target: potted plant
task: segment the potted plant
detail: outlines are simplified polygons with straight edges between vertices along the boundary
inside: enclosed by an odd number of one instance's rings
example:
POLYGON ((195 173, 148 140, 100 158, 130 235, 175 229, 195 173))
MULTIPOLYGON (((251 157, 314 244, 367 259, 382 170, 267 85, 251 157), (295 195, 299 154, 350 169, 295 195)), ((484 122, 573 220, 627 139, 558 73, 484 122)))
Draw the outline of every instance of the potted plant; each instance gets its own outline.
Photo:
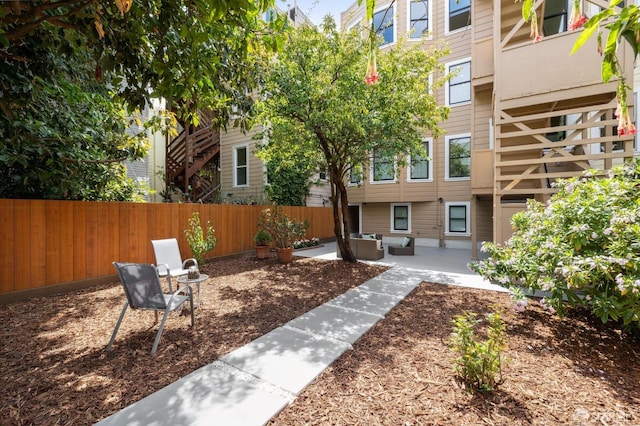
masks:
POLYGON ((259 222, 259 226, 267 232, 271 236, 276 248, 276 252, 280 262, 285 263, 292 261, 293 255, 293 241, 304 236, 308 227, 308 223, 295 219, 290 218, 277 206, 272 209, 263 209, 259 222))
POLYGON ((269 258, 269 245, 272 240, 271 236, 265 229, 261 228, 257 232, 254 237, 256 253, 257 258, 260 259, 269 258))

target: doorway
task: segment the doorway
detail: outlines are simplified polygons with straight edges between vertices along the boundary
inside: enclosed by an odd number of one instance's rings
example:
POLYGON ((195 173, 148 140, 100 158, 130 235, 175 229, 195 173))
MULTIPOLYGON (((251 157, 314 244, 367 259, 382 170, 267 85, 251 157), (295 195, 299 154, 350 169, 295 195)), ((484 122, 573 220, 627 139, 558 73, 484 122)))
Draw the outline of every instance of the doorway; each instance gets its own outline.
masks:
POLYGON ((350 235, 353 236, 361 233, 361 207, 358 203, 357 205, 348 205, 348 213, 349 215, 348 220, 350 232, 350 235))

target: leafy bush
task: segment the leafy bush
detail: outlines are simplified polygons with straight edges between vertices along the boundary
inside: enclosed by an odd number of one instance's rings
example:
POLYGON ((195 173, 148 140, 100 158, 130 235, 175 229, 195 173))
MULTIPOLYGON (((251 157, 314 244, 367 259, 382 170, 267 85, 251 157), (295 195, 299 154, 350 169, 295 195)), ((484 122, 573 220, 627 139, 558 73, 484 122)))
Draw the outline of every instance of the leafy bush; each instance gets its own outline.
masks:
POLYGON ((255 234, 254 239, 255 242, 257 246, 267 246, 272 241, 272 237, 271 236, 267 231, 263 229, 259 229, 257 233, 255 234))
POLYGON ((285 214, 280 207, 276 206, 272 209, 264 209, 259 219, 259 227, 263 229, 270 234, 275 244, 276 248, 286 248, 293 247, 293 241, 304 236, 309 226, 308 222, 292 218, 285 214))
POLYGON ((490 313, 486 315, 486 340, 481 342, 477 340, 475 332, 476 326, 482 321, 477 318, 477 314, 472 312, 465 312, 461 315, 456 315, 452 321, 454 329, 448 342, 448 347, 458 354, 454 361, 454 370, 462 380, 475 390, 486 391, 494 390, 502 381, 501 373, 502 357, 502 351, 507 348, 506 326, 499 312, 490 313))
POLYGON ((214 230, 208 220, 207 223, 207 231, 206 238, 204 237, 204 233, 200 223, 199 213, 194 211, 189 221, 189 229, 184 230, 187 241, 198 264, 202 264, 204 260, 204 254, 214 249, 217 242, 216 238, 214 236, 214 230))
POLYGON ((546 307, 563 315, 566 300, 569 306, 586 306, 605 323, 609 320, 622 320, 624 325, 638 328, 640 324, 640 216, 640 161, 636 161, 614 167, 608 177, 597 178, 591 170, 582 177, 559 181, 557 185, 559 190, 546 206, 536 201, 529 201, 527 210, 514 215, 512 222, 515 229, 512 238, 503 245, 485 243, 482 249, 490 254, 488 259, 470 265, 471 269, 488 279, 522 294, 522 288, 532 291, 540 290, 548 292, 543 302, 546 307))

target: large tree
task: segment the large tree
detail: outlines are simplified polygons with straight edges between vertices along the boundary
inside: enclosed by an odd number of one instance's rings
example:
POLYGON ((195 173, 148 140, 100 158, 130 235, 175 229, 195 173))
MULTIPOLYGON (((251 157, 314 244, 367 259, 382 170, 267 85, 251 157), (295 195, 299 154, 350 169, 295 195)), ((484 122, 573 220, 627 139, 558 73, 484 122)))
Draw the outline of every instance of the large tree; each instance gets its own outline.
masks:
POLYGON ((85 0, 36 0, 2 3, 0 7, 0 136, 0 197, 13 197, 80 199, 132 199, 133 187, 126 177, 123 161, 139 159, 145 152, 144 137, 130 137, 126 132, 129 123, 124 108, 131 114, 148 106, 153 98, 165 98, 182 125, 198 124, 198 110, 214 110, 217 124, 225 126, 232 110, 242 117, 252 106, 248 95, 258 82, 256 69, 267 53, 276 47, 279 39, 275 31, 286 22, 281 18, 266 24, 261 17, 261 12, 273 4, 273 0, 231 0, 227 2, 212 0, 116 0, 100 2, 85 0))
POLYGON ((259 104, 260 117, 270 142, 259 154, 264 158, 294 153, 303 153, 320 168, 325 167, 329 174, 334 215, 334 230, 343 259, 352 262, 356 260, 349 247, 348 199, 346 181, 350 172, 369 165, 373 150, 379 156, 395 158, 398 166, 404 165, 408 155, 424 155, 422 140, 427 132, 434 136, 441 134, 437 124, 447 118, 449 108, 437 105, 433 94, 435 89, 441 86, 445 78, 439 59, 449 52, 445 47, 437 46, 427 49, 420 45, 407 46, 402 42, 378 55, 376 76, 378 83, 365 78, 364 71, 370 59, 368 41, 355 29, 348 33, 338 32, 332 19, 326 18, 321 28, 302 27, 288 34, 282 49, 267 69, 262 100, 259 104))

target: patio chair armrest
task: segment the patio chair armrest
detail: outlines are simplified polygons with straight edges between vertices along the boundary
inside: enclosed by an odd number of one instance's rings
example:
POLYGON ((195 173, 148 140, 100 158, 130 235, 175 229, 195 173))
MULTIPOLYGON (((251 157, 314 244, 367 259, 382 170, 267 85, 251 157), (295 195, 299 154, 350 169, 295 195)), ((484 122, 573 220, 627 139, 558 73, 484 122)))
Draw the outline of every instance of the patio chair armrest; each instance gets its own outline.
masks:
POLYGON ((183 262, 182 267, 183 269, 187 269, 186 265, 189 263, 193 263, 196 268, 199 269, 199 266, 197 260, 194 258, 188 258, 183 262))
POLYGON ((184 285, 183 287, 172 293, 170 301, 170 303, 172 303, 174 298, 181 294, 182 293, 186 295, 185 291, 188 291, 188 295, 190 299, 191 303, 193 300, 193 292, 192 288, 188 285, 184 285))
POLYGON ((159 264, 156 266, 157 272, 158 270, 158 275, 160 275, 163 273, 169 276, 171 275, 170 273, 170 269, 168 264, 159 264))

